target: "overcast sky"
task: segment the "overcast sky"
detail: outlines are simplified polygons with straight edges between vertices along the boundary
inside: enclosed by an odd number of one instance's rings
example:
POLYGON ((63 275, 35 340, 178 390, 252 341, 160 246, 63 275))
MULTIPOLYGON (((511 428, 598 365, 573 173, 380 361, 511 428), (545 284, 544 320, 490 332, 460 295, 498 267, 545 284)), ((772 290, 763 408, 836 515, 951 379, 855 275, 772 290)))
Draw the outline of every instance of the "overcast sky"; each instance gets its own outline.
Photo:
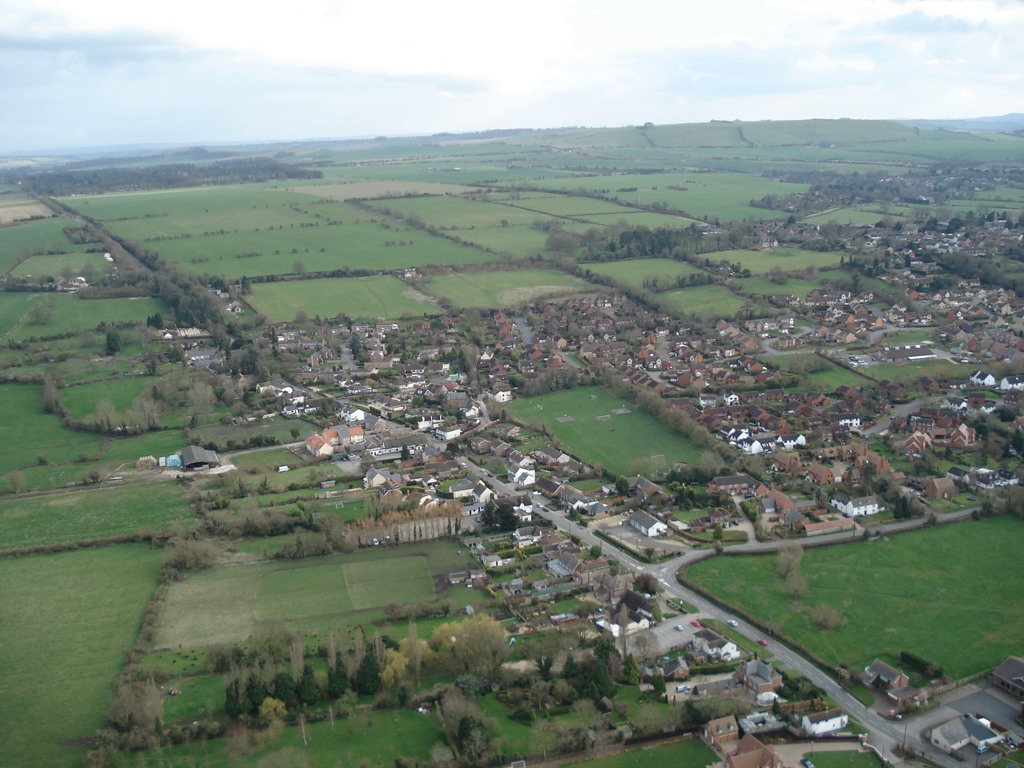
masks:
POLYGON ((599 126, 743 119, 975 117, 1024 111, 1024 2, 1017 0, 520 0, 512 3, 483 0, 310 0, 268 3, 230 0, 176 0, 172 3, 129 0, 0 0, 0 152, 61 147, 360 137, 519 127, 599 126))

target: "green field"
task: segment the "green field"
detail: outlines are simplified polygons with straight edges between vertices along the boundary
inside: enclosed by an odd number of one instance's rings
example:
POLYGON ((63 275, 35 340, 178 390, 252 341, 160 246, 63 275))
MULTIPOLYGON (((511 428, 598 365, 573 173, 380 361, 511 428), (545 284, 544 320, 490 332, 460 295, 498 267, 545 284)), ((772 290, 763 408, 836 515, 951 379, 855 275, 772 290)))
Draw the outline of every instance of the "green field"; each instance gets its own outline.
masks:
MULTIPOLYGON (((166 306, 161 300, 152 298, 82 299, 73 294, 46 296, 45 301, 52 299, 52 313, 49 321, 43 324, 24 322, 11 333, 12 338, 25 339, 35 336, 48 336, 94 329, 101 324, 128 323, 144 324, 147 317, 159 313, 165 316, 169 314, 166 306)), ((128 333, 125 329, 117 329, 122 338, 128 333)))
POLYGON ((807 752, 805 756, 811 760, 816 768, 881 768, 881 764, 877 756, 873 753, 868 751, 863 752, 852 750, 807 752))
POLYGON ((4 405, 5 417, 0 423, 0 474, 39 463, 37 457, 42 456, 51 463, 77 460, 82 452, 91 456, 98 455, 103 443, 102 436, 90 433, 74 432, 65 428, 58 416, 42 412, 42 387, 37 385, 5 384, 0 386, 0 400, 4 405))
POLYGON ((0 292, 0 335, 5 336, 20 322, 25 318, 29 311, 42 296, 36 293, 18 292, 0 292))
POLYGON ((133 401, 141 395, 148 388, 153 386, 153 379, 146 377, 134 377, 108 380, 59 389, 59 400, 76 421, 84 421, 95 412, 97 403, 104 401, 111 403, 119 412, 124 411, 131 407, 133 401))
POLYGON ((713 263, 723 261, 748 269, 755 274, 765 274, 775 267, 780 267, 783 271, 792 272, 808 269, 812 267, 826 269, 838 266, 841 254, 837 252, 822 252, 780 247, 764 251, 744 250, 730 250, 707 254, 713 263))
MULTIPOLYGON (((585 766, 589 768, 659 768, 670 766, 677 768, 703 768, 718 762, 718 756, 698 738, 690 738, 665 745, 646 749, 642 748, 632 749, 614 756, 587 760, 582 762, 568 764, 574 766, 585 766)), ((867 766, 851 766, 851 768, 870 768, 867 766)), ((839 766, 829 766, 829 768, 842 768, 839 766)))
POLYGON ((71 253, 48 255, 35 255, 18 265, 11 273, 14 277, 27 278, 49 276, 55 279, 62 277, 66 271, 71 277, 82 276, 86 270, 88 264, 92 266, 95 276, 102 276, 110 271, 112 265, 104 260, 101 253, 69 252, 71 253))
POLYGON ((63 746, 62 741, 94 736, 103 725, 103 715, 112 694, 112 684, 123 664, 123 654, 136 640, 143 611, 157 584, 162 554, 144 545, 126 545, 56 554, 0 560, 0 667, 3 671, 3 694, 0 698, 0 716, 5 724, 4 763, 13 766, 80 766, 86 750, 84 746, 63 746))
POLYGON ((632 474, 649 471, 653 463, 667 469, 677 462, 697 463, 702 451, 686 437, 670 429, 641 409, 606 390, 595 388, 577 388, 514 401, 506 406, 519 418, 537 428, 546 427, 563 448, 590 465, 600 464, 617 474, 632 474), (625 414, 614 414, 614 410, 621 410, 624 406, 630 411, 625 414), (608 420, 597 421, 597 416, 611 416, 608 420), (651 456, 662 457, 651 462, 651 456))
POLYGON ((219 739, 149 752, 121 754, 111 764, 122 768, 229 768, 240 765, 263 765, 378 766, 393 765, 396 756, 416 757, 423 766, 429 764, 430 749, 437 743, 445 743, 435 717, 421 715, 411 708, 381 711, 360 711, 345 719, 308 725, 305 745, 299 727, 285 728, 277 741, 260 747, 240 748, 237 740, 219 739))
POLYGON ((436 314, 441 310, 425 296, 393 276, 383 275, 375 277, 304 280, 259 284, 254 286, 250 301, 256 310, 264 314, 273 322, 292 321, 301 310, 309 317, 334 317, 338 315, 361 319, 398 318, 404 315, 436 314))
MULTIPOLYGON (((297 631, 316 631, 334 627, 361 624, 383 616, 383 608, 390 603, 430 602, 439 598, 434 578, 468 565, 468 561, 450 541, 430 544, 368 550, 355 553, 296 561, 278 561, 211 570, 191 575, 187 581, 173 584, 162 609, 155 641, 156 648, 196 647, 219 642, 247 640, 261 620, 278 619, 297 631)), ((457 597, 469 599, 476 595, 463 596, 464 588, 457 597)))
POLYGON ((5 550, 99 539, 142 531, 163 530, 176 523, 189 527, 194 526, 194 516, 178 485, 173 482, 145 484, 144 491, 138 486, 126 485, 0 500, 0 547, 5 550))
POLYGON ((431 280, 425 289, 431 294, 450 301, 457 307, 504 308, 514 307, 549 295, 576 292, 586 289, 586 285, 573 277, 551 270, 524 269, 512 271, 484 271, 442 275, 431 280))
POLYGON ((896 536, 892 539, 805 551, 801 571, 809 585, 808 597, 794 601, 784 589, 774 556, 717 558, 689 568, 689 577, 722 600, 758 617, 768 617, 779 625, 779 631, 812 650, 828 664, 847 663, 852 670, 861 669, 881 654, 897 657, 904 649, 942 667, 954 679, 995 666, 1010 654, 1020 653, 1019 641, 1024 632, 1024 607, 1019 599, 1020 581, 1006 576, 1017 571, 1017 549, 1005 545, 1024 536, 1024 521, 1012 518, 998 518, 976 522, 971 521, 896 536), (824 603, 842 612, 842 623, 832 632, 822 631, 808 619, 809 607, 824 603))
POLYGON ((693 274, 704 274, 702 270, 686 262, 669 259, 655 258, 625 260, 601 263, 591 263, 581 264, 581 268, 599 275, 607 276, 636 288, 648 287, 653 279, 657 279, 658 283, 652 290, 666 290, 677 287, 677 278, 685 278, 693 274))
POLYGON ((718 285, 702 285, 660 294, 658 298, 676 313, 697 315, 707 318, 716 318, 731 317, 737 314, 747 302, 744 298, 730 292, 726 287, 718 285))
POLYGON ((64 227, 76 225, 71 218, 54 217, 41 220, 22 222, 13 225, 0 227, 0 272, 7 273, 14 267, 18 258, 36 252, 64 253, 79 247, 74 245, 63 232, 64 227))

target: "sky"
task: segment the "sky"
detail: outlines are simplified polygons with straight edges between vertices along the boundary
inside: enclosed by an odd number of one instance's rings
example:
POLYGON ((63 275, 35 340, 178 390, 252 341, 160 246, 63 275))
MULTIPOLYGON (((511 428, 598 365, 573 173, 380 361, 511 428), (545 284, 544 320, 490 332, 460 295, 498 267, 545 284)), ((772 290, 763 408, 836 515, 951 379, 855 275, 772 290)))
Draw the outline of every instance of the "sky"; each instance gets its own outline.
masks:
POLYGON ((496 129, 706 122, 713 119, 900 118, 931 119, 988 116, 1024 111, 1024 0, 518 0, 514 4, 475 0, 307 0, 294 4, 227 0, 31 0, 0 0, 0 154, 44 149, 149 144, 191 144, 412 135, 496 129))

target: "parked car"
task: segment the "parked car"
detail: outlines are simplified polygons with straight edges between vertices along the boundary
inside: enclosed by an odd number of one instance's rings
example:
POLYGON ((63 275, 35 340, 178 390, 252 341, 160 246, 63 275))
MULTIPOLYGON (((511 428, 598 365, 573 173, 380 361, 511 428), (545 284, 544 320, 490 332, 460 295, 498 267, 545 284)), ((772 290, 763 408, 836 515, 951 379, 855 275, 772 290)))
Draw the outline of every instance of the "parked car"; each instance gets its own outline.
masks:
POLYGON ((690 685, 677 685, 675 689, 676 693, 688 693, 692 690, 690 685))
POLYGON ((702 623, 697 619, 691 620, 691 624, 695 627, 701 627, 702 623))
POLYGON ((801 759, 800 763, 803 768, 815 768, 814 764, 808 759, 804 758, 805 759, 801 759))
POLYGON ((684 629, 684 627, 680 624, 678 624, 674 626, 674 629, 677 631, 683 631, 684 629))

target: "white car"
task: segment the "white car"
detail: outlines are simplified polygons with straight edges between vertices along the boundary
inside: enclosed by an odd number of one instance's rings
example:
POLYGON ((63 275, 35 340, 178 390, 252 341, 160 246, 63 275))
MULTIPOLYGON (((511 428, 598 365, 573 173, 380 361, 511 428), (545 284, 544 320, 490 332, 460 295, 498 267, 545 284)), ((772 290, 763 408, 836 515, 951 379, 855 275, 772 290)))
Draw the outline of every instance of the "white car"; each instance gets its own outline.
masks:
POLYGON ((739 623, 735 620, 728 620, 727 624, 733 627, 737 627, 739 623))
POLYGON ((677 685, 675 689, 676 693, 688 693, 692 690, 690 685, 677 685))
POLYGON ((675 631, 680 631, 680 632, 684 630, 683 626, 679 624, 678 624, 674 626, 675 631))

